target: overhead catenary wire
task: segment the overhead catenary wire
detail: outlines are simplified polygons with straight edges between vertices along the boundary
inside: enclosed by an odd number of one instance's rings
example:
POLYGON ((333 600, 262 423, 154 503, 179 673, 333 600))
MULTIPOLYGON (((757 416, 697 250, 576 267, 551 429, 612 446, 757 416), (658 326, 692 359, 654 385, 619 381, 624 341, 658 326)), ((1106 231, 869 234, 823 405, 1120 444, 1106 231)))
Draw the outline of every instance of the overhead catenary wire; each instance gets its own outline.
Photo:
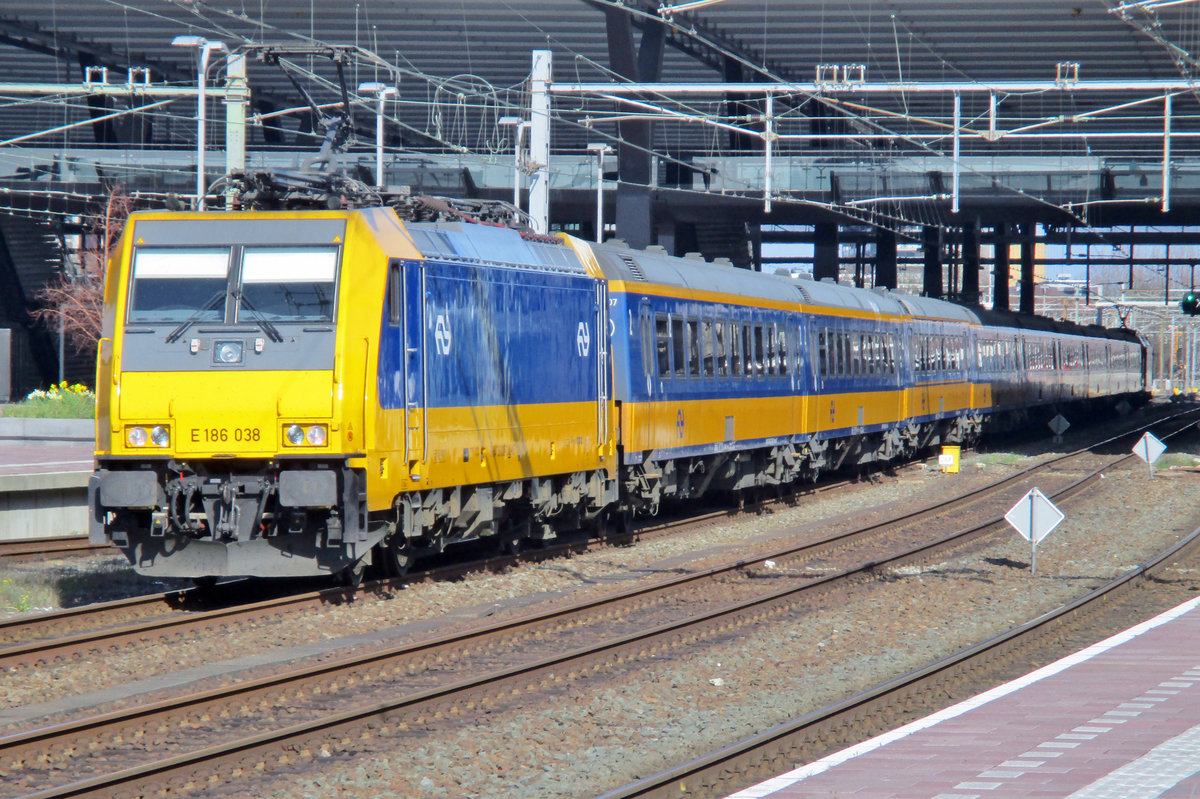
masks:
MULTIPOLYGON (((238 25, 252 25, 253 35, 249 39, 262 41, 269 29, 275 35, 295 36, 300 41, 304 35, 269 26, 262 17, 263 9, 261 3, 259 19, 252 19, 252 14, 247 14, 244 8, 240 11, 215 9, 209 6, 199 6, 193 3, 173 2, 173 6, 187 11, 194 22, 197 30, 208 30, 215 35, 226 36, 235 40, 243 34, 237 33, 233 21, 238 25), (221 24, 218 20, 222 15, 232 23, 228 25, 221 24)), ((395 62, 387 64, 388 74, 392 76, 401 75, 411 81, 419 80, 432 87, 444 86, 448 92, 451 86, 441 76, 429 75, 416 68, 410 61, 398 53, 395 62)), ((443 145, 451 152, 469 152, 475 152, 485 156, 496 153, 500 139, 490 140, 485 139, 477 145, 466 145, 448 136, 440 139, 431 136, 431 142, 443 145)), ((893 20, 893 38, 898 38, 898 32, 904 33, 909 44, 936 55, 935 49, 917 35, 904 20, 893 20)), ((677 163, 693 168, 695 164, 677 159, 671 152, 664 150, 656 140, 647 150, 654 156, 668 163, 677 163)), ((699 112, 698 116, 706 115, 718 123, 730 124, 740 128, 726 116, 712 113, 712 109, 691 104, 699 112)), ((388 118, 393 126, 425 136, 430 132, 416 130, 409 126, 396 114, 389 114, 388 118)), ((725 185, 731 190, 743 189, 748 192, 753 188, 749 183, 731 181, 729 175, 724 175, 725 185)), ((382 69, 383 59, 364 52, 360 48, 355 58, 362 58, 382 69)), ((586 125, 580 125, 578 119, 570 119, 568 115, 562 114, 555 117, 562 123, 576 129, 586 129, 586 125)), ((124 13, 157 13, 109 0, 110 4, 122 8, 124 13)), ((895 136, 902 139, 902 131, 894 131, 886 126, 880 126, 875 136, 895 136)), ((967 74, 948 60, 938 56, 946 69, 962 75, 967 74)), ((722 137, 718 137, 714 131, 710 138, 714 151, 723 151, 722 137)), ((606 140, 628 145, 618 134, 614 135, 605 132, 606 140)), ((314 30, 310 29, 307 39, 315 43, 320 43, 314 30)), ((936 148, 932 148, 927 151, 939 157, 945 157, 946 153, 936 148)), ((749 58, 742 62, 750 69, 761 71, 749 58)), ((877 121, 864 117, 861 123, 870 126, 877 121)), ((602 69, 602 65, 589 61, 589 68, 602 69)), ((718 51, 727 54, 733 52, 727 48, 721 49, 718 44, 718 51)), ((513 103, 505 106, 514 110, 520 106, 513 103)), ((882 158, 885 156, 870 153, 871 158, 882 158)), ((921 218, 917 222, 927 222, 928 218, 921 218)), ((1031 196, 1017 187, 1019 193, 1031 196)), ((463 104, 462 109, 470 108, 469 104, 463 104)), ((783 117, 796 112, 784 112, 783 117)), ((162 19, 171 19, 163 14, 162 19)), ((556 41, 556 46, 564 44, 556 41)), ((398 103, 394 108, 401 109, 398 103)), ((1074 207, 1067 204, 1066 209, 1074 207)), ((751 136, 756 131, 750 130, 751 136)), ((587 107, 585 103, 579 107, 587 107)), ((1035 198, 1044 201, 1042 197, 1035 198)))

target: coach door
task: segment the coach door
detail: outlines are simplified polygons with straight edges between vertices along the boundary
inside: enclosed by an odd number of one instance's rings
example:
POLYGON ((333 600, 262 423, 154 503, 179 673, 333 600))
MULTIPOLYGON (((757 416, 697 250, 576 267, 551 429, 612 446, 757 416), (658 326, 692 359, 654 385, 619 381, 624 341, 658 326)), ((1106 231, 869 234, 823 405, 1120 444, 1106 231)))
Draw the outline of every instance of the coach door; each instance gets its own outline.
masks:
POLYGON ((599 280, 596 284, 596 304, 597 312, 595 337, 597 350, 596 356, 597 382, 597 446, 604 446, 608 443, 609 429, 609 419, 608 410, 610 390, 609 367, 610 329, 609 324, 609 302, 607 284, 599 280))
POLYGON ((427 429, 426 420, 428 389, 426 366, 427 341, 425 320, 426 312, 426 272, 424 263, 410 262, 405 265, 403 274, 404 318, 404 354, 403 361, 406 413, 405 458, 411 472, 417 464, 424 460, 427 449, 427 429))

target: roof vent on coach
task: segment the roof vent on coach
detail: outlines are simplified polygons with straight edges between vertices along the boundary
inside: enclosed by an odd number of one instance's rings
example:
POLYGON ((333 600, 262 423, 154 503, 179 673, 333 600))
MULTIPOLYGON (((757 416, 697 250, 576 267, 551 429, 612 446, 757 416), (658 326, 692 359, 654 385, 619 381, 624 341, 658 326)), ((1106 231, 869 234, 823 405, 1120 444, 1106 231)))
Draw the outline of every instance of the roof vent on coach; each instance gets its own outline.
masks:
POLYGON ((663 245, 655 244, 645 246, 645 252, 654 254, 669 255, 667 249, 663 245))
POLYGON ((705 259, 702 253, 694 251, 689 251, 684 254, 683 258, 690 260, 694 260, 704 262, 705 259))
POLYGON ((626 254, 622 254, 621 257, 626 266, 636 279, 642 282, 647 282, 647 279, 639 264, 630 256, 626 254))

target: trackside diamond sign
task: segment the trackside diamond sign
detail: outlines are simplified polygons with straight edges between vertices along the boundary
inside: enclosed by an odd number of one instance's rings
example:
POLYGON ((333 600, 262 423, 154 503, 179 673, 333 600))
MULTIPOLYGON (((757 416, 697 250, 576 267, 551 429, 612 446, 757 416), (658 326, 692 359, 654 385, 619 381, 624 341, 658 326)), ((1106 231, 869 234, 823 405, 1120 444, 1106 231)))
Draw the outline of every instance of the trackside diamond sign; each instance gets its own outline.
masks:
POLYGON ((1036 550, 1038 542, 1042 540, 1064 520, 1065 516, 1038 488, 1034 488, 1013 506, 1004 518, 1023 537, 1031 542, 1031 572, 1036 575, 1036 550))
POLYGON ((1153 463, 1166 451, 1166 445, 1151 433, 1147 432, 1139 440, 1133 448, 1133 452, 1149 465, 1150 473, 1152 479, 1154 475, 1153 463))

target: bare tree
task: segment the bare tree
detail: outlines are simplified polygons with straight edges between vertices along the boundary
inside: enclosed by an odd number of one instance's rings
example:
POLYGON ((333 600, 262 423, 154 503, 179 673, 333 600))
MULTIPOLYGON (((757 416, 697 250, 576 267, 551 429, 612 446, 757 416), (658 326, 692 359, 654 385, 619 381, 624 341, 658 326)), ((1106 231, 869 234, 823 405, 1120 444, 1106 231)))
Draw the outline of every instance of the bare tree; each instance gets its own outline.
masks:
POLYGON ((103 215, 96 215, 87 226, 73 263, 68 259, 64 259, 65 268, 62 275, 42 289, 35 297, 43 306, 31 313, 36 319, 51 328, 56 328, 61 324, 65 336, 78 353, 95 350, 101 331, 106 268, 112 248, 116 246, 135 202, 119 185, 110 191, 103 215))

